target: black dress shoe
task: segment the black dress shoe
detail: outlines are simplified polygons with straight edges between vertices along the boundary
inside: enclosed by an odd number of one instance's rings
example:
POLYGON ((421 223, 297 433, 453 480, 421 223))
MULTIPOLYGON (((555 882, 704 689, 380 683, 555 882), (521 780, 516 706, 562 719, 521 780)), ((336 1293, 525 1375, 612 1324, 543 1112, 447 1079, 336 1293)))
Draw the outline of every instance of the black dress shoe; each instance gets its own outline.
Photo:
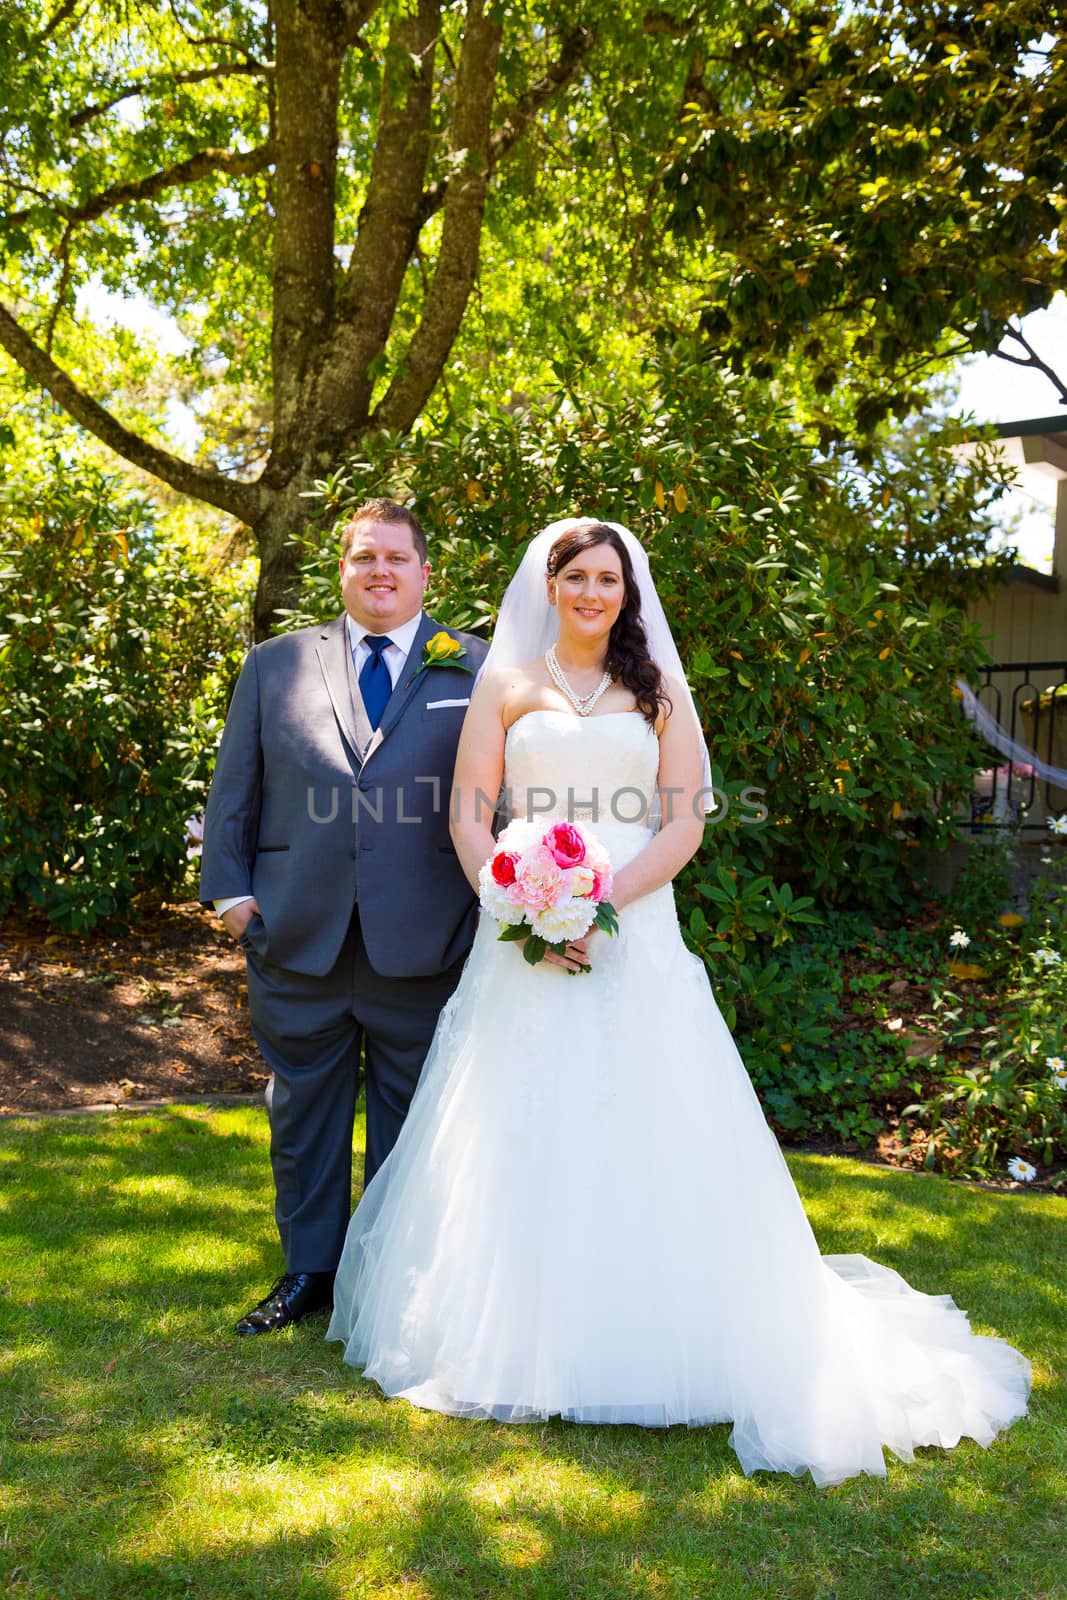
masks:
POLYGON ((281 1276, 262 1300, 236 1324, 236 1333, 241 1336, 273 1332, 298 1321, 313 1311, 332 1305, 333 1273, 286 1273, 281 1276))

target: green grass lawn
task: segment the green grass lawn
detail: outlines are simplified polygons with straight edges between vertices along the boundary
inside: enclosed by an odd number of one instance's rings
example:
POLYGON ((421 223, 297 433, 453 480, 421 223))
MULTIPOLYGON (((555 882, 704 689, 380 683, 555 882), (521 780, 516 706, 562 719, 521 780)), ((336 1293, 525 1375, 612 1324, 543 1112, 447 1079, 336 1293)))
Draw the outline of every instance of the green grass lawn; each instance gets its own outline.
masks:
POLYGON ((267 1339, 236 1340, 231 1326, 277 1271, 263 1112, 186 1108, 143 1114, 0 1124, 0 1418, 0 1584, 12 1597, 220 1597, 448 1597, 652 1597, 987 1600, 1062 1600, 1067 1594, 1067 1353, 1067 1204, 1057 1197, 991 1193, 839 1159, 789 1158, 824 1251, 870 1253, 927 1290, 952 1292, 978 1329, 1004 1335, 1032 1358, 1036 1375, 1032 1415, 985 1451, 968 1441, 949 1454, 924 1450, 912 1466, 890 1460, 888 1480, 859 1479, 822 1493, 806 1480, 740 1473, 723 1427, 696 1431, 461 1422, 417 1411, 363 1383, 324 1339, 324 1316, 267 1339))

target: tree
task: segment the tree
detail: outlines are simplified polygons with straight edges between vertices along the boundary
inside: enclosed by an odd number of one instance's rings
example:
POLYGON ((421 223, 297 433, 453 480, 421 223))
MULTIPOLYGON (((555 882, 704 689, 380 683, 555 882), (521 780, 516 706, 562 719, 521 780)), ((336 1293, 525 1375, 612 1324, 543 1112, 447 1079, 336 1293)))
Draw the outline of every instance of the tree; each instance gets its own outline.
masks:
POLYGON ((918 376, 964 343, 997 342, 1013 312, 1046 301, 1065 275, 1049 229, 1062 208, 1063 53, 1055 42, 1038 72, 1026 50, 1052 8, 1025 0, 985 8, 927 0, 868 6, 739 7, 737 1, 655 10, 632 0, 290 0, 58 0, 44 24, 31 0, 11 0, 0 15, 0 47, 7 65, 0 118, 0 247, 4 254, 0 347, 74 419, 137 468, 252 527, 261 559, 255 630, 262 637, 296 595, 294 538, 306 521, 307 496, 376 434, 436 424, 487 389, 516 402, 575 372, 618 399, 636 382, 650 334, 688 334, 701 318, 711 346, 759 375, 774 370, 800 418, 863 424, 922 402, 918 376), (78 296, 91 284, 145 297, 178 319, 190 346, 170 367, 206 426, 195 460, 177 454, 162 427, 165 397, 147 381, 145 352, 84 327, 78 296))
POLYGON ((901 416, 923 402, 922 382, 934 367, 969 351, 993 352, 1045 372, 1067 404, 1067 372, 1057 375, 1028 344, 1014 320, 1047 304, 1067 283, 1067 246, 1062 233, 1067 201, 1067 51, 1061 7, 1042 0, 894 0, 856 5, 766 0, 741 18, 731 40, 719 49, 689 110, 690 133, 667 180, 676 231, 713 242, 720 257, 705 286, 702 325, 712 347, 763 377, 799 360, 807 369, 816 395, 828 396, 844 382, 856 403, 854 422, 869 429, 892 411, 901 416), (1007 332, 1012 347, 997 350, 1007 332))
POLYGON ((475 283, 487 194, 498 173, 548 106, 564 100, 584 67, 599 22, 615 12, 606 2, 574 12, 558 4, 446 6, 435 0, 273 0, 269 7, 173 0, 162 15, 154 4, 60 0, 46 25, 33 29, 26 9, 4 13, 0 46, 19 66, 10 79, 1 150, 9 304, 0 306, 0 344, 81 425, 136 466, 252 526, 262 560, 256 628, 262 634, 293 593, 293 553, 287 542, 300 525, 306 493, 370 429, 410 429, 441 374, 475 283), (271 424, 267 459, 226 469, 185 460, 124 423, 93 392, 92 356, 81 382, 53 353, 66 336, 73 293, 93 276, 200 320, 197 354, 257 383, 269 373, 271 424))

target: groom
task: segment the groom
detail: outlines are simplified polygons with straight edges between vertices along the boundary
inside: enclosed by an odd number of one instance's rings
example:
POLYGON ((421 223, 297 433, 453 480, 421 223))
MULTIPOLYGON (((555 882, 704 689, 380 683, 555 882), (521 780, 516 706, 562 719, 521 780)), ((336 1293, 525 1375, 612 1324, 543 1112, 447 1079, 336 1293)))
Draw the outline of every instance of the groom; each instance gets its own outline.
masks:
POLYGON ((444 630, 421 610, 430 569, 424 532, 411 510, 381 498, 361 504, 344 529, 339 567, 344 613, 329 624, 271 638, 253 648, 245 661, 230 705, 206 811, 200 893, 246 953, 251 1028, 272 1074, 267 1093, 277 1220, 287 1270, 237 1326, 239 1335, 275 1331, 328 1303, 351 1209, 351 1142, 362 1046, 367 1110, 365 1181, 369 1181, 398 1138, 441 1009, 454 989, 474 933, 476 903, 449 839, 448 805, 457 743, 474 678, 488 647, 475 637, 444 630))

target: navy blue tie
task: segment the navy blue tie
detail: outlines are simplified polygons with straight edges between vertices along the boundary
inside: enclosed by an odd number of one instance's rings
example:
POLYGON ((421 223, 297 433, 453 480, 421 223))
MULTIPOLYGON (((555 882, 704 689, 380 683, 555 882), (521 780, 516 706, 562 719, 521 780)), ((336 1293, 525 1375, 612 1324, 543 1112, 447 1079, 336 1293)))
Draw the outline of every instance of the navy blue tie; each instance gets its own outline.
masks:
POLYGON ((363 641, 370 653, 359 674, 359 685, 361 694, 372 728, 377 729, 392 692, 392 683, 388 667, 383 658, 383 651, 393 643, 389 637, 366 635, 363 641))

